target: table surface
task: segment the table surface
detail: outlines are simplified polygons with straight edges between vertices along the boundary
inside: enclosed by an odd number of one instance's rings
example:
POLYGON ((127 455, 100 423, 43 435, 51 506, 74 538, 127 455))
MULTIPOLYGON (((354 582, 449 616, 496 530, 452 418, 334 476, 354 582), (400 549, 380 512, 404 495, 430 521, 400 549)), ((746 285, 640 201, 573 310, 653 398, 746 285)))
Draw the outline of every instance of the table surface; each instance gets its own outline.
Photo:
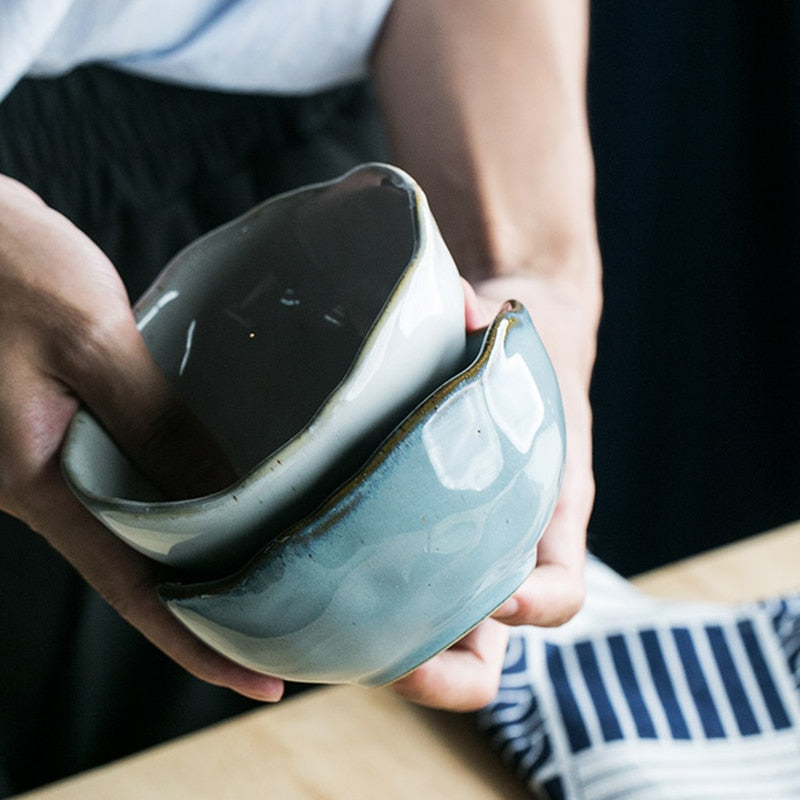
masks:
MULTIPOLYGON (((97 800, 153 797, 170 800, 235 797, 239 800, 278 798, 285 800, 403 800, 410 798, 476 800, 526 800, 530 798, 473 727, 472 717, 424 709, 400 699, 387 689, 372 690, 341 686, 316 689, 272 707, 266 707, 126 759, 18 797, 30 800, 97 800)), ((633 581, 647 592, 664 597, 735 602, 800 589, 800 522, 639 576, 633 581)))

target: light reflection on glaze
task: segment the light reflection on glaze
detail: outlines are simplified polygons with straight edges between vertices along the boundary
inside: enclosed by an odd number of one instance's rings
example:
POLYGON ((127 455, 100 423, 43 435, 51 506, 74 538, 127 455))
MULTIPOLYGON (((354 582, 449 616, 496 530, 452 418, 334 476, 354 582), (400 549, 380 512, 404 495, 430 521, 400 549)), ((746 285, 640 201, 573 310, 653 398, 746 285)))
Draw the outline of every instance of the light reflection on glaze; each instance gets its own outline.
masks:
POLYGON ((542 429, 539 435, 533 443, 530 458, 526 467, 526 471, 531 481, 544 487, 552 477, 548 464, 556 463, 563 460, 565 456, 565 444, 564 435, 557 425, 552 423, 542 429))
POLYGON ((184 350, 178 370, 178 375, 183 375, 184 372, 191 354, 193 339, 197 323, 196 319, 193 319, 190 323, 187 329, 184 350))
POLYGON ((440 408, 437 414, 424 425, 422 437, 427 455, 441 485, 452 491, 479 491, 491 485, 501 473, 503 466, 502 447, 483 393, 477 392, 467 398, 455 397, 448 399, 440 408))
POLYGON ((142 317, 137 321, 137 327, 142 331, 162 309, 174 300, 178 298, 181 294, 176 290, 171 290, 164 293, 142 317))
MULTIPOLYGON (((424 299, 420 305, 416 306, 405 304, 405 308, 400 313, 398 323, 400 330, 405 336, 410 337, 421 325, 425 326, 429 324, 431 320, 440 316, 444 313, 445 304, 451 302, 450 294, 445 291, 439 276, 429 271, 416 271, 409 275, 410 286, 409 290, 412 295, 424 299)), ((439 237, 429 233, 431 240, 432 257, 437 259, 445 257, 446 253, 443 241, 439 237)), ((429 227, 433 226, 433 221, 429 219, 425 221, 429 227)))
POLYGON ((483 380, 486 402, 492 418, 497 426, 519 452, 527 452, 544 419, 544 404, 539 390, 527 364, 521 354, 517 353, 509 356, 504 350, 498 350, 492 354, 483 380))
POLYGON ((287 288, 284 292, 279 301, 280 305, 291 307, 300 305, 300 300, 297 296, 295 290, 291 288, 287 288))
MULTIPOLYGON (((544 404, 528 365, 520 353, 508 354, 503 347, 491 351, 481 382, 482 393, 476 392, 468 398, 454 397, 447 400, 423 428, 423 442, 440 483, 452 491, 484 490, 500 475, 503 468, 502 449, 498 436, 498 429, 520 453, 527 452, 544 418, 544 404)), ((499 335, 506 336, 508 320, 500 324, 499 335)))
POLYGON ((343 327, 348 319, 344 309, 339 304, 323 315, 323 319, 327 322, 339 328, 343 327))

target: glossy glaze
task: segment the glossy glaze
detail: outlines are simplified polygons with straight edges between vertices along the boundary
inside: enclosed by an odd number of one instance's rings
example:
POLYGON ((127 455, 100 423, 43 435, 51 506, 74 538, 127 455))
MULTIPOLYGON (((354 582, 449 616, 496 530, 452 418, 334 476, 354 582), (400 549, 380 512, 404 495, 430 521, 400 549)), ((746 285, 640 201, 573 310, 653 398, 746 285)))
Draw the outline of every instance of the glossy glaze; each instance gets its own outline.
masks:
POLYGON ((462 636, 508 597, 534 568, 538 541, 555 506, 564 462, 565 434, 560 397, 551 364, 524 308, 511 302, 477 343, 481 349, 473 363, 434 392, 386 441, 367 465, 317 512, 282 535, 240 572, 220 582, 165 586, 162 593, 171 611, 197 636, 232 659, 260 671, 299 681, 342 682, 376 685, 395 680, 462 636))
POLYGON ((364 165, 337 180, 278 196, 194 243, 175 258, 135 308, 140 329, 157 362, 225 450, 242 478, 227 490, 211 496, 170 503, 131 465, 88 411, 78 412, 70 428, 62 457, 65 475, 73 491, 107 527, 144 554, 176 567, 206 574, 224 574, 237 568, 289 524, 306 515, 349 477, 407 412, 454 371, 465 347, 461 281, 418 186, 403 172, 384 165, 364 165))

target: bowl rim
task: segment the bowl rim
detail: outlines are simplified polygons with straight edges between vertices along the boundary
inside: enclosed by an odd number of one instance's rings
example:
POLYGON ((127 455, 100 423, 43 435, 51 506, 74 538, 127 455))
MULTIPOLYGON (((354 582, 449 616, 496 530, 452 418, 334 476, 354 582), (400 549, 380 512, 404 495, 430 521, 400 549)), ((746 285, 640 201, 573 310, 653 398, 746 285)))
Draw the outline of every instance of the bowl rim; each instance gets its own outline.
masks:
MULTIPOLYGON (((368 483, 386 460, 425 421, 433 417, 442 403, 456 394, 462 385, 476 381, 495 351, 501 336, 505 339, 508 330, 521 325, 527 325, 537 340, 541 341, 534 325, 522 303, 514 299, 505 301, 491 323, 485 328, 472 332, 471 336, 481 342, 476 356, 462 369, 445 381, 417 405, 384 439, 360 468, 336 489, 315 509, 301 519, 293 523, 263 546, 239 568, 225 575, 206 580, 188 581, 166 581, 159 585, 159 595, 164 602, 191 598, 200 594, 223 594, 235 588, 256 574, 271 552, 293 538, 298 538, 314 522, 343 502, 362 485, 368 483)), ((547 351, 542 345, 541 351, 555 379, 555 373, 547 351)), ((559 485, 564 476, 562 463, 559 485)))
POLYGON ((407 193, 413 236, 413 246, 407 262, 369 327, 349 367, 306 424, 234 482, 215 492, 197 497, 174 500, 139 500, 98 494, 84 485, 70 465, 80 444, 83 425, 103 425, 84 405, 76 411, 67 429, 60 456, 62 474, 71 491, 96 513, 110 512, 120 516, 172 517, 177 513, 198 513, 226 505, 236 496, 240 498, 269 473, 272 464, 292 459, 311 427, 331 415, 337 399, 345 391, 363 366, 368 348, 387 326, 390 308, 399 305, 407 292, 416 266, 430 247, 431 233, 435 228, 426 198, 418 183, 403 169, 381 162, 367 162, 356 166, 336 178, 309 184, 272 196, 235 218, 207 232, 176 253, 133 307, 137 325, 170 289, 162 285, 163 276, 205 241, 239 226, 269 206, 303 194, 313 195, 361 173, 383 175, 384 181, 407 193))

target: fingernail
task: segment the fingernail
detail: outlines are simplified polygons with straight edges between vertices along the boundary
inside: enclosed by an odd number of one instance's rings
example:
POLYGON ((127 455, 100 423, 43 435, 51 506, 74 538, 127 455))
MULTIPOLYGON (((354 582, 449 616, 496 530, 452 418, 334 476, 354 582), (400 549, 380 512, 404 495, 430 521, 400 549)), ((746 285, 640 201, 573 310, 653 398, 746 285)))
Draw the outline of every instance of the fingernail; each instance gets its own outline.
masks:
POLYGON ((259 686, 251 686, 244 690, 239 691, 254 700, 270 703, 275 703, 281 700, 284 693, 284 684, 282 680, 269 679, 259 686))
POLYGON ((512 617, 518 613, 520 605, 519 602, 515 597, 512 597, 507 600, 496 610, 492 616, 497 619, 503 620, 501 619, 512 617))

